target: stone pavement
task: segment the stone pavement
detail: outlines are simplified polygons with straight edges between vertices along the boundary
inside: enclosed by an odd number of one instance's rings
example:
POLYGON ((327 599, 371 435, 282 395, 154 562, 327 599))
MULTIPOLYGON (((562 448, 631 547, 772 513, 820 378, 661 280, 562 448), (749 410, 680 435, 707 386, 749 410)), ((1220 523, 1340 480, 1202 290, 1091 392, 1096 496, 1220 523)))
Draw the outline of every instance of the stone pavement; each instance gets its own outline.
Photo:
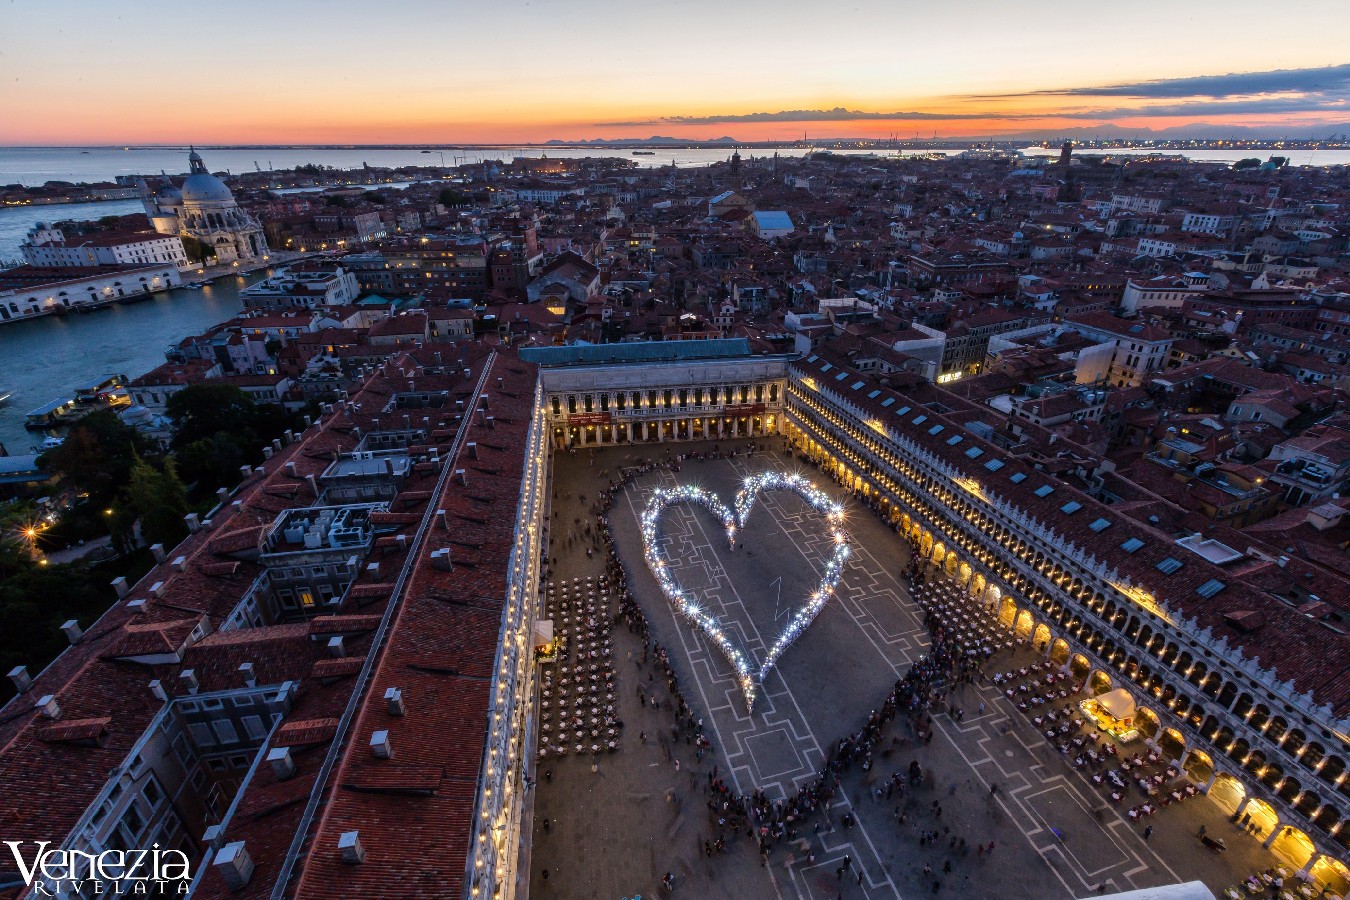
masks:
MULTIPOLYGON (((819 833, 804 828, 793 848, 776 850, 762 867, 755 843, 743 836, 723 854, 705 857, 702 842, 715 834, 705 805, 707 774, 715 764, 737 792, 784 796, 815 776, 828 746, 858 728, 912 660, 926 652, 928 635, 900 577, 909 560, 906 544, 817 470, 804 469, 814 482, 846 502, 853 553, 836 596, 768 676, 751 716, 721 652, 674 615, 643 562, 636 518, 653 488, 692 480, 730 500, 741 477, 766 468, 803 469, 773 440, 774 451, 729 460, 685 461, 680 472, 653 471, 618 496, 609 516, 621 558, 656 640, 668 648, 685 696, 714 745, 699 761, 692 746, 670 742, 671 711, 638 704, 640 681, 660 700, 669 697, 653 663, 642 664, 642 640, 620 623, 613 631, 624 748, 599 759, 595 773, 589 757, 571 756, 541 763, 534 812, 531 889, 536 897, 610 898, 667 896, 659 877, 671 871, 679 897, 908 897, 938 893, 968 897, 1080 897, 1105 884, 1115 891, 1200 877, 1217 890, 1272 861, 1202 796, 1155 816, 1151 842, 1045 741, 998 689, 970 685, 957 689, 951 702, 971 713, 960 720, 940 712, 931 745, 916 744, 906 724, 893 724, 873 770, 847 773, 819 833), (878 797, 873 788, 916 759, 930 777, 904 797, 878 797), (1201 823, 1227 839, 1231 851, 1221 857, 1204 850, 1194 836, 1201 823), (973 848, 991 841, 997 846, 987 859, 973 848), (851 859, 847 878, 837 874, 845 854, 851 859), (920 842, 923 831, 939 831, 938 841, 920 842), (857 820, 851 829, 839 824, 847 812, 857 820), (949 845, 964 837, 964 851, 949 845)), ((790 493, 763 494, 735 552, 727 548, 719 524, 703 509, 671 507, 661 525, 667 553, 684 587, 697 592, 745 648, 758 655, 818 577, 824 550, 815 512, 790 493)), ((552 544, 556 579, 603 574, 603 553, 586 556, 587 541, 574 530, 611 474, 640 457, 705 449, 710 445, 680 444, 562 453, 555 456, 552 544)), ((986 672, 1006 671, 1031 658, 1026 650, 996 655, 986 672)))

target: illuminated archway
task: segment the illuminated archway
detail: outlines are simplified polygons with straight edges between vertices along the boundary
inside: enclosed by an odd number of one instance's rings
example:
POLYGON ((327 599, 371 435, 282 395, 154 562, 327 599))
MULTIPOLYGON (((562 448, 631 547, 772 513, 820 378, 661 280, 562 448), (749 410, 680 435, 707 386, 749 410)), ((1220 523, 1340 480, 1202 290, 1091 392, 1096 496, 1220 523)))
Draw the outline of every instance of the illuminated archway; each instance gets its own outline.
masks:
POLYGON ((1051 634, 1048 626, 1042 623, 1036 626, 1033 632, 1032 639, 1033 647, 1038 651, 1044 651, 1047 647, 1051 640, 1051 634))
POLYGON ((934 541, 930 532, 923 530, 919 539, 919 544, 921 555, 925 557, 929 556, 932 552, 934 547, 934 541))
POLYGON ((1099 670, 1095 670, 1090 673, 1088 685, 1090 696, 1096 696, 1106 692, 1112 689, 1112 680, 1109 675, 1099 670))
POLYGON ((933 547, 931 556, 934 563, 941 564, 945 561, 948 553, 944 543, 938 541, 933 547))
POLYGON ((1002 626, 1009 629, 1013 627, 1017 611, 1016 603, 1009 597, 1003 599, 1002 603, 999 609, 999 621, 1002 626))
POLYGON ((970 566, 967 562, 963 561, 958 565, 957 578, 958 584, 964 587, 968 584, 972 574, 972 570, 970 566))
POLYGON ((987 582, 983 574, 976 572, 971 582, 970 591, 971 596, 977 600, 982 600, 987 586, 987 582))
POLYGON ((1185 752, 1186 743, 1184 737, 1176 729, 1168 727, 1162 730, 1157 739, 1160 748, 1168 759, 1180 759, 1185 752))
POLYGON ((956 578, 958 571, 958 559, 955 552, 948 552, 944 561, 944 568, 945 574, 949 577, 956 578))
POLYGON ((1304 867, 1316 852, 1313 842, 1304 832, 1291 826, 1282 826, 1271 845, 1272 852, 1294 869, 1300 869, 1304 867))
POLYGON ((1246 799, 1246 790, 1243 784, 1237 779, 1225 773, 1220 773, 1215 779, 1207 795, 1221 811, 1230 816, 1234 815, 1246 799))
POLYGON ((1140 734, 1146 738, 1153 738, 1159 733, 1160 725, 1157 715, 1150 709, 1138 706, 1135 717, 1135 724, 1140 734))
POLYGON ((1063 638, 1053 640, 1051 645, 1050 654, 1050 660, 1057 665, 1062 666, 1068 662, 1070 654, 1069 645, 1063 638))
POLYGON ((1018 640, 1026 640, 1030 638, 1034 627, 1034 620, 1029 610, 1023 610, 1017 617, 1016 625, 1014 630, 1015 636, 1018 640))
POLYGON ((1212 759, 1204 751, 1194 750, 1186 757, 1183 768, 1192 781, 1202 785, 1209 781, 1214 772, 1212 759))
POLYGON ((1343 896, 1350 892, 1350 870, 1345 865, 1335 858, 1323 856, 1309 870, 1314 886, 1318 890, 1327 889, 1332 893, 1343 896))
POLYGON ((1258 798, 1252 798, 1244 809, 1242 818, 1249 821, 1252 826, 1254 836, 1264 841, 1279 825, 1279 817, 1275 810, 1266 802, 1258 798))
POLYGON ((1085 679, 1090 670, 1090 664, 1087 658, 1081 654, 1074 654, 1069 661, 1069 671, 1075 679, 1085 679))

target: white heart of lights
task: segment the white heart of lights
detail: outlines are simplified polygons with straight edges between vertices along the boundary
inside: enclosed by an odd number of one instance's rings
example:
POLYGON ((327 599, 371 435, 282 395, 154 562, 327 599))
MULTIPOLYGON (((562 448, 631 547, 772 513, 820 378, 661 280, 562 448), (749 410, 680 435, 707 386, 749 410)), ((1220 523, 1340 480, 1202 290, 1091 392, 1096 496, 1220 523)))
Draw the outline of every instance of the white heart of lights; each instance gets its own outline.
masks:
POLYGON ((748 707, 752 710, 757 688, 779 658, 816 617, 838 585, 850 550, 843 527, 844 508, 801 475, 765 472, 746 479, 736 496, 734 513, 714 494, 699 487, 685 486, 655 491, 641 517, 645 559, 667 598, 676 610, 715 643, 733 666, 748 707), (755 666, 746 653, 734 645, 715 617, 698 603, 697 599, 679 585, 659 545, 657 524, 667 507, 683 503, 703 505, 722 521, 730 546, 734 549, 737 530, 743 529, 760 492, 782 490, 798 494, 813 508, 825 516, 834 550, 825 563, 824 574, 819 584, 773 642, 765 659, 755 666))

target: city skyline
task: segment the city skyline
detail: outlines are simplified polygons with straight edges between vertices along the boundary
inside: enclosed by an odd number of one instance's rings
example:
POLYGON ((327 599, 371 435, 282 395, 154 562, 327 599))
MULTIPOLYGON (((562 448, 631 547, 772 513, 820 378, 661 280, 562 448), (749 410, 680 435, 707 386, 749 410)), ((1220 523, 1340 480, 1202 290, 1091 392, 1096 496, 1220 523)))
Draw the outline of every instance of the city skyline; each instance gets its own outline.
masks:
MULTIPOLYGON (((1286 129, 1295 137, 1350 121, 1350 64, 1284 44, 1243 47, 1199 38, 1223 23, 1253 18, 1262 10, 1253 3, 1135 4, 1129 16, 1090 14, 1065 6, 1026 12, 992 4, 909 10, 867 1, 837 10, 750 3, 728 8, 699 0, 684 6, 590 2, 569 7, 567 16, 527 3, 458 10, 419 1, 377 20, 353 19, 339 7, 298 4, 277 8, 246 0, 227 18, 210 20, 158 1, 111 8, 84 1, 62 5, 60 15, 37 6, 9 8, 6 31, 47 38, 13 43, 0 58, 0 76, 11 89, 0 100, 0 146, 184 143, 519 143, 667 135, 681 139, 791 140, 806 135, 870 137, 973 137, 1111 126, 1152 133, 1200 122, 1221 129, 1286 129), (130 50, 125 60, 110 65, 109 48, 130 50), (1177 37, 1197 37, 1177 51, 1177 37)), ((1333 3, 1315 0, 1283 14, 1317 24, 1322 44, 1332 47, 1350 37, 1350 24, 1333 3)))

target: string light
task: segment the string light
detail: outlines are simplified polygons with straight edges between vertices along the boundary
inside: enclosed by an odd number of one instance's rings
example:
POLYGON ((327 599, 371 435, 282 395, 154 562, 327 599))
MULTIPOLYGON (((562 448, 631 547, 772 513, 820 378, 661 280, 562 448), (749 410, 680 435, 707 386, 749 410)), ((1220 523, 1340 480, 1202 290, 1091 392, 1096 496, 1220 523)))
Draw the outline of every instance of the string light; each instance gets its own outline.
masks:
POLYGON ((799 474, 764 472, 745 479, 735 498, 734 513, 714 493, 692 485, 658 489, 653 494, 640 518, 645 560, 667 599, 679 614, 701 631, 721 650, 733 667, 748 707, 752 711, 757 689, 781 656, 813 621, 838 586, 851 550, 843 528, 844 510, 840 504, 799 474), (825 560, 823 577, 804 605, 796 612, 773 642, 766 657, 756 665, 745 652, 736 646, 714 617, 680 586, 660 547, 658 524, 668 506, 689 503, 703 506, 722 522, 730 547, 734 550, 737 532, 743 529, 760 494, 773 489, 795 493, 826 519, 833 553, 825 560))

